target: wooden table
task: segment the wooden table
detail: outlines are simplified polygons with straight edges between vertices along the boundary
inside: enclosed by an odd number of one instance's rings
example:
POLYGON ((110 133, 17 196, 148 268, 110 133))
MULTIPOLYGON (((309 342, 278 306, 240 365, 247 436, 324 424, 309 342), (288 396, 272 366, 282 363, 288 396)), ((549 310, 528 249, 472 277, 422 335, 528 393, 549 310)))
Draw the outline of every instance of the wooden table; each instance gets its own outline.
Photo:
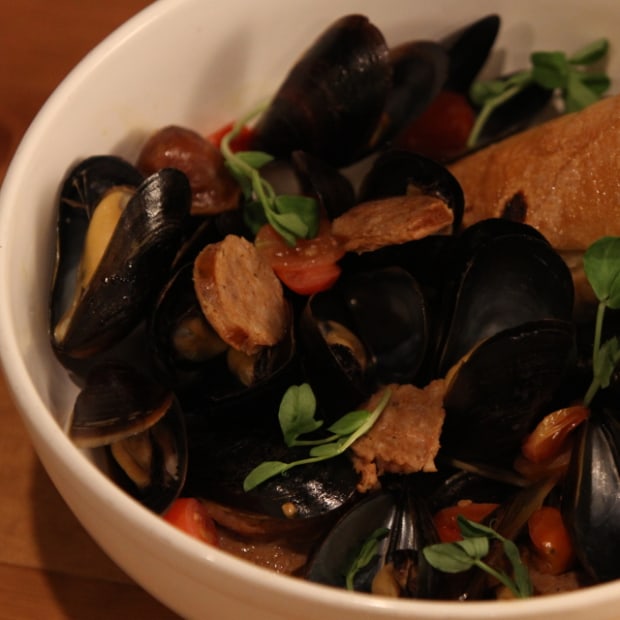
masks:
MULTIPOLYGON (((154 620, 177 617, 133 583, 96 545, 71 513, 51 483, 34 453, 15 407, 11 401, 4 378, 0 378, 0 620, 67 619, 147 618, 154 620)), ((0 180, 4 175, 11 157, 28 125, 47 97, 73 66, 95 45, 125 20, 150 3, 145 0, 0 0, 0 180)))

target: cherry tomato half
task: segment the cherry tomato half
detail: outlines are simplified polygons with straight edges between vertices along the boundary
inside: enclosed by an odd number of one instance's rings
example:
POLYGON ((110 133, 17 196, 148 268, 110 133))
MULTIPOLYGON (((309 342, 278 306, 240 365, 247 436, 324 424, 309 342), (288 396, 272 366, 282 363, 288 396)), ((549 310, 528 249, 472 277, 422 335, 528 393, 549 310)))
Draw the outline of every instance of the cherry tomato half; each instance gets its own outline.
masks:
POLYGON ((337 263, 345 253, 343 248, 335 237, 331 234, 329 221, 323 219, 319 229, 319 233, 315 238, 306 240, 299 239, 294 247, 289 246, 283 238, 269 225, 264 225, 259 231, 255 239, 255 245, 259 252, 267 259, 275 273, 285 286, 297 293, 303 295, 308 295, 328 289, 335 283, 341 272, 341 268, 337 263))
POLYGON ((456 505, 444 508, 440 510, 434 515, 433 520, 441 542, 455 542, 463 539, 462 538, 457 522, 457 518, 460 514, 467 519, 478 523, 482 522, 489 514, 499 506, 495 503, 481 503, 469 502, 463 501, 456 505))
POLYGON ((403 131, 397 140, 398 146, 414 151, 435 159, 444 160, 458 154, 464 149, 475 120, 475 114, 466 97, 458 93, 449 91, 442 91, 421 115, 412 121, 403 131))
POLYGON ((178 498, 164 515, 163 518, 174 526, 188 534, 208 544, 215 546, 219 546, 219 541, 215 524, 204 505, 197 498, 178 498))
MULTIPOLYGON (((244 126, 241 131, 230 143, 231 150, 234 152, 246 151, 251 149, 254 133, 252 129, 246 126, 244 126)), ((206 137, 208 140, 217 147, 220 148, 223 137, 231 131, 235 123, 231 122, 223 126, 206 137)))
POLYGON ((526 439, 522 446, 522 453, 530 462, 539 463, 557 456, 561 451, 568 434, 589 416, 588 408, 580 405, 558 409, 544 417, 534 430, 526 439))
POLYGON ((572 566, 575 557, 573 547, 570 538, 559 509, 549 506, 544 506, 533 513, 528 522, 529 535, 534 549, 533 563, 543 573, 556 575, 565 572, 572 566))

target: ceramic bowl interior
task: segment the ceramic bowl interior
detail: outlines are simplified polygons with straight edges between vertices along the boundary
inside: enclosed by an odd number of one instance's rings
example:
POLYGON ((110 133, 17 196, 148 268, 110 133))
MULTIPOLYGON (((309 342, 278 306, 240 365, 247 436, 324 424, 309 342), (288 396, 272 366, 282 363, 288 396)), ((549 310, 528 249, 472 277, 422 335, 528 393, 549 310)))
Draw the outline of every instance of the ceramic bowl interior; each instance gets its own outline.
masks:
MULTIPOLYGON (((348 13, 364 13, 383 30, 391 44, 415 38, 437 38, 486 14, 496 12, 502 16, 502 31, 488 71, 523 67, 532 49, 574 49, 603 35, 615 40, 620 8, 614 0, 590 0, 586 7, 581 0, 497 0, 413 2, 409 0, 297 0, 293 2, 262 0, 260 8, 251 0, 208 2, 201 0, 159 0, 108 38, 77 66, 44 106, 22 141, 7 175, 0 198, 0 341, 2 362, 12 392, 42 462, 61 494, 95 540, 125 571, 153 595, 184 617, 229 619, 247 617, 257 620, 347 620, 411 618, 546 618, 613 617, 620 600, 620 584, 610 584, 570 594, 516 603, 467 604, 394 600, 344 592, 277 575, 189 539, 129 498, 103 475, 89 457, 70 442, 64 431, 77 389, 56 361, 48 343, 48 294, 54 248, 55 205, 60 181, 71 165, 88 155, 114 153, 134 160, 145 136, 163 124, 183 124, 206 134, 256 105, 272 93, 293 61, 332 20, 348 13)), ((620 60, 613 51, 608 73, 620 81, 620 60)))

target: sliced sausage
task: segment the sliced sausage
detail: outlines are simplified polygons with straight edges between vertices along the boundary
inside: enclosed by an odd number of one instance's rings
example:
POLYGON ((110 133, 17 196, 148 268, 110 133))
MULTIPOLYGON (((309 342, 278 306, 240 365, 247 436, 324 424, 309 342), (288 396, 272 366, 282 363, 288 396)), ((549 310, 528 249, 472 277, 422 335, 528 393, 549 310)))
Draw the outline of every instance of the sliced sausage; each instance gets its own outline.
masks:
POLYGON ((258 352, 261 347, 275 345, 284 337, 288 323, 288 312, 281 285, 270 266, 263 260, 253 244, 241 237, 229 235, 223 240, 206 246, 195 260, 193 273, 195 290, 205 317, 223 340, 231 346, 249 355, 258 352))
POLYGON ((437 198, 420 194, 392 197, 360 203, 332 221, 332 232, 343 244, 346 251, 360 253, 375 250, 384 246, 400 244, 425 237, 431 234, 446 233, 450 231, 453 220, 453 213, 444 201, 437 198))

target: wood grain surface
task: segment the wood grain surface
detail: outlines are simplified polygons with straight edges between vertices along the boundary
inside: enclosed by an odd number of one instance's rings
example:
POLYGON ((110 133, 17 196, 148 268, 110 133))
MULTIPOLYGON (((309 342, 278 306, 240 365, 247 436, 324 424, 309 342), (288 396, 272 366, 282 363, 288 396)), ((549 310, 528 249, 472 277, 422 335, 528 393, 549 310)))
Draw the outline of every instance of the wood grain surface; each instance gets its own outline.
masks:
MULTIPOLYGON (((15 407, 11 401, 4 377, 0 376, 0 487, 2 491, 0 503, 0 620, 58 619, 169 619, 175 616, 130 580, 96 545, 68 509, 48 478, 34 453, 15 407)), ((115 28, 151 2, 144 0, 0 0, 0 180, 4 177, 10 159, 23 134, 38 110, 60 81, 85 54, 115 28)))

